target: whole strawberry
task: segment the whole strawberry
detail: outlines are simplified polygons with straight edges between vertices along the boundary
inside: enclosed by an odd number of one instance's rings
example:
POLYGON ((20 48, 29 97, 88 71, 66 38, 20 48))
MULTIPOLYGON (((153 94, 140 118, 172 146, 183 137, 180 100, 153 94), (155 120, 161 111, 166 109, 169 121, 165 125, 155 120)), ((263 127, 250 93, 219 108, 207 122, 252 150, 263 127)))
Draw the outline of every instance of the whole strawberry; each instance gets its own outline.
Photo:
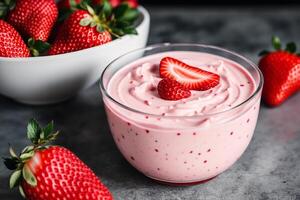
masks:
POLYGON ((67 149, 59 146, 49 146, 47 143, 54 140, 58 134, 58 132, 53 132, 53 122, 49 123, 46 127, 42 128, 39 125, 35 120, 31 120, 28 125, 27 130, 28 138, 32 141, 33 145, 26 147, 19 156, 15 152, 10 146, 10 150, 11 158, 5 158, 4 163, 10 170, 14 170, 10 179, 10 188, 18 186, 21 194, 29 200, 54 200, 58 199, 73 200, 111 200, 112 197, 108 189, 103 185, 95 174, 75 155, 67 149))
POLYGON ((126 34, 138 34, 133 26, 134 22, 137 18, 139 13, 136 9, 131 8, 126 4, 121 5, 113 10, 112 6, 107 0, 103 0, 103 5, 94 9, 87 4, 83 5, 82 9, 75 10, 65 21, 61 27, 59 32, 50 50, 49 51, 49 55, 53 55, 66 53, 80 50, 104 44, 110 42, 113 38, 117 38, 122 36, 126 34))
POLYGON ((191 92, 187 89, 183 87, 180 83, 174 80, 166 78, 163 78, 158 84, 157 88, 159 96, 163 99, 168 100, 174 101, 179 100, 185 98, 187 98, 191 96, 191 92))
POLYGON ((281 104, 290 96, 300 90, 300 57, 296 53, 296 45, 293 43, 288 43, 286 49, 281 49, 280 39, 277 37, 273 37, 272 41, 275 51, 273 52, 264 51, 260 54, 263 55, 259 63, 259 67, 262 72, 264 76, 264 82, 265 80, 263 91, 263 98, 266 104, 270 106, 276 106, 281 104))
POLYGON ((29 38, 34 38, 32 39, 38 40, 47 41, 51 31, 56 21, 58 14, 57 6, 54 0, 5 0, 4 5, 6 1, 6 6, 0 7, 0 13, 3 13, 3 15, 0 14, 0 19, 4 14, 8 14, 7 21, 17 29, 20 33, 29 38))
POLYGON ((30 56, 30 52, 19 33, 9 24, 2 20, 0 20, 0 57, 28 57, 30 56))
POLYGON ((105 30, 101 30, 97 29, 97 26, 89 26, 82 23, 82 19, 87 19, 92 20, 92 16, 87 11, 83 10, 77 10, 65 21, 57 36, 48 53, 49 55, 53 55, 66 53, 80 50, 104 44, 112 40, 111 34, 105 30))

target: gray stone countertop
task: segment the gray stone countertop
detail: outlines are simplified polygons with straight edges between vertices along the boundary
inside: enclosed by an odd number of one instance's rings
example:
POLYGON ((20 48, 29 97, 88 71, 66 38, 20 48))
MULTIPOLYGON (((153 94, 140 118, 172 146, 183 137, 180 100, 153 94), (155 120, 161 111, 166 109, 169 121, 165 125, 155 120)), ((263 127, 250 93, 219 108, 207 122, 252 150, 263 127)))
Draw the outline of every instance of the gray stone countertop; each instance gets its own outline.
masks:
MULTIPOLYGON (((88 164, 110 189, 116 200, 126 199, 131 200, 170 200, 197 199, 201 200, 234 199, 241 200, 245 199, 254 200, 272 199, 277 200, 300 200, 300 94, 295 95, 280 107, 271 109, 262 105, 257 126, 251 143, 246 151, 234 166, 216 178, 205 184, 186 187, 173 187, 161 185, 147 178, 138 172, 125 161, 115 146, 108 127, 98 86, 94 86, 68 101, 57 105, 35 107, 19 104, 4 97, 0 97, 0 155, 6 155, 8 142, 12 143, 19 151, 27 142, 24 136, 26 124, 29 119, 34 117, 44 123, 54 119, 58 129, 63 130, 58 143, 71 149, 84 161, 88 164)), ((284 41, 294 40, 300 44, 300 8, 207 8, 154 8, 149 8, 152 18, 152 27, 149 40, 149 44, 164 42, 179 42, 202 43, 216 45, 233 50, 257 62, 257 53, 262 49, 270 46, 270 38, 273 33, 282 37, 284 41)), ((8 171, 0 163, 0 200, 7 200, 22 199, 19 195, 8 190, 8 171)))

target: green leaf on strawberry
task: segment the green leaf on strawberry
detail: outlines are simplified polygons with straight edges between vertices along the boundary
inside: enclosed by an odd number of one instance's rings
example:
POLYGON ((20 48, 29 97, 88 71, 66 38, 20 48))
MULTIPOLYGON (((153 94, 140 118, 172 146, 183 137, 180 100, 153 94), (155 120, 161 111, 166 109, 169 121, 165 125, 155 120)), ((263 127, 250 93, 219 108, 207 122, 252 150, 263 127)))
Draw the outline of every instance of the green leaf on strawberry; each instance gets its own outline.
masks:
POLYGON ((51 134, 52 133, 53 133, 54 126, 54 122, 52 120, 50 123, 45 126, 47 127, 42 128, 41 137, 41 139, 45 139, 49 137, 51 134))
POLYGON ((69 0, 70 6, 72 8, 76 7, 77 6, 77 2, 74 0, 69 0))
POLYGON ((7 15, 9 12, 9 11, 14 9, 16 4, 16 0, 1 0, 0 3, 0 19, 4 19, 7 15))
POLYGON ((19 185, 19 191, 21 195, 25 200, 26 196, 23 189, 21 185, 19 185))
POLYGON ((96 28, 97 31, 100 32, 100 33, 105 31, 104 27, 100 24, 98 24, 96 28))
POLYGON ((122 36, 126 34, 137 34, 137 32, 133 25, 134 21, 138 18, 139 14, 138 10, 130 7, 128 4, 122 4, 113 9, 110 3, 106 0, 105 0, 101 6, 94 9, 88 5, 86 7, 92 18, 82 20, 81 23, 84 26, 89 25, 92 27, 97 24, 97 32, 109 31, 113 36, 117 38, 122 36))
POLYGON ((115 8, 114 10, 114 14, 115 18, 119 19, 121 17, 125 15, 126 11, 127 11, 129 6, 126 4, 121 4, 121 5, 115 8))
POLYGON ((30 50, 32 56, 37 57, 37 56, 46 55, 47 52, 50 48, 50 44, 41 40, 35 40, 32 38, 31 37, 28 41, 29 50, 30 50))
POLYGON ((22 174, 25 181, 30 185, 34 187, 37 186, 37 182, 36 178, 29 167, 26 165, 25 164, 22 170, 22 174))
POLYGON ((10 170, 14 170, 17 169, 18 161, 18 159, 13 157, 11 158, 3 158, 5 166, 10 170))
POLYGON ((121 4, 125 7, 126 7, 125 11, 122 15, 116 16, 116 19, 120 21, 126 21, 131 22, 137 19, 137 18, 139 14, 139 12, 135 9, 130 8, 128 5, 129 4, 121 4))
POLYGON ((27 136, 30 141, 34 144, 37 144, 41 128, 40 127, 36 120, 32 119, 31 119, 28 124, 27 127, 27 136))
POLYGON ((13 188, 20 184, 20 181, 22 176, 22 172, 21 170, 17 170, 13 172, 11 176, 9 182, 9 186, 11 190, 13 188))
POLYGON ((113 8, 112 9, 112 5, 107 1, 109 0, 104 0, 103 2, 103 6, 102 11, 105 15, 106 16, 108 17, 111 16, 113 8))
POLYGON ((290 42, 288 43, 287 44, 285 50, 286 51, 287 51, 291 53, 295 53, 297 51, 297 47, 295 43, 294 42, 290 42))
POLYGON ((25 161, 29 159, 34 155, 34 151, 30 151, 28 152, 23 153, 20 155, 20 159, 23 161, 25 161))
POLYGON ((81 0, 79 4, 78 3, 76 7, 73 7, 73 10, 76 10, 81 9, 86 10, 87 6, 88 5, 92 5, 92 0, 81 0))
POLYGON ((86 5, 86 9, 92 16, 96 15, 96 14, 93 8, 88 5, 86 5))
POLYGON ((81 19, 80 24, 82 26, 86 26, 91 25, 91 27, 94 27, 96 25, 93 25, 97 23, 93 22, 93 20, 91 16, 86 16, 85 18, 81 19))
POLYGON ((32 145, 25 147, 22 152, 22 154, 25 153, 27 153, 33 150, 34 148, 34 146, 32 145))
POLYGON ((124 29, 124 33, 127 34, 138 34, 135 28, 131 27, 127 27, 125 28, 124 29))
POLYGON ((11 156, 12 157, 17 158, 18 157, 16 153, 15 152, 15 151, 12 146, 9 145, 9 152, 11 156))

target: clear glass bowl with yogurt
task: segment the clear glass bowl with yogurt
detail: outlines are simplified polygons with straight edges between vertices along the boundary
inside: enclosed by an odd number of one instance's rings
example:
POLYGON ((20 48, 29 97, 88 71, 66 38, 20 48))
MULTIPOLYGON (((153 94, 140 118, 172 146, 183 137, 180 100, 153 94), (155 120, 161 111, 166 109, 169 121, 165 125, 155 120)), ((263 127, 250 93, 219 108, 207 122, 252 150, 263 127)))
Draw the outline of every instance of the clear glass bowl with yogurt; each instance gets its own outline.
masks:
POLYGON ((253 135, 259 111, 263 79, 262 75, 257 66, 247 59, 233 52, 218 47, 196 44, 160 44, 133 51, 122 56, 111 63, 103 72, 100 83, 103 100, 111 132, 116 144, 120 151, 130 164, 147 176, 161 182, 173 184, 193 184, 208 180, 223 172, 236 162, 246 149, 253 135), (166 56, 173 57, 193 66, 216 73, 220 76, 220 83, 215 87, 205 91, 192 91, 192 95, 188 98, 176 101, 169 101, 159 98, 156 86, 161 79, 159 75, 159 64, 161 59, 166 56))

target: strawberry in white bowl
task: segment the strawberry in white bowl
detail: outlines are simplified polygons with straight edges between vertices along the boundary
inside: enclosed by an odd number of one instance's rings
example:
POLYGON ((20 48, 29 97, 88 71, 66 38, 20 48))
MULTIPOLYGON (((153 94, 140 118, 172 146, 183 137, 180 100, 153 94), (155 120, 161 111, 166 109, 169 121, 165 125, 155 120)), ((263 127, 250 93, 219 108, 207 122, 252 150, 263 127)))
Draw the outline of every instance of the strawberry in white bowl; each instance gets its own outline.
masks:
MULTIPOLYGON (((0 55, 0 94, 8 97, 20 102, 37 105, 55 103, 68 99, 74 96, 80 91, 89 87, 95 83, 99 78, 103 69, 113 60, 123 54, 134 49, 141 48, 146 45, 148 37, 150 22, 150 17, 148 11, 141 6, 133 7, 130 3, 124 2, 115 7, 108 1, 106 0, 95 5, 85 3, 88 1, 84 0, 80 4, 74 5, 66 16, 62 16, 61 9, 56 25, 52 27, 52 32, 47 41, 44 38, 34 37, 27 43, 28 38, 32 38, 31 35, 19 32, 24 44, 29 43, 24 51, 31 51, 31 56, 25 53, 18 56, 11 54, 7 51, 0 55)), ((9 23, 10 12, 8 9, 6 17, 2 19, 5 23, 9 23)), ((7 40, 7 35, 1 34, 0 41, 7 40)), ((8 50, 16 47, 1 46, 1 49, 8 50)), ((77 1, 70 0, 68 4, 72 5, 77 1)), ((19 28, 11 25, 17 33, 19 28)), ((5 31, 4 27, 0 27, 0 32, 5 31)))

